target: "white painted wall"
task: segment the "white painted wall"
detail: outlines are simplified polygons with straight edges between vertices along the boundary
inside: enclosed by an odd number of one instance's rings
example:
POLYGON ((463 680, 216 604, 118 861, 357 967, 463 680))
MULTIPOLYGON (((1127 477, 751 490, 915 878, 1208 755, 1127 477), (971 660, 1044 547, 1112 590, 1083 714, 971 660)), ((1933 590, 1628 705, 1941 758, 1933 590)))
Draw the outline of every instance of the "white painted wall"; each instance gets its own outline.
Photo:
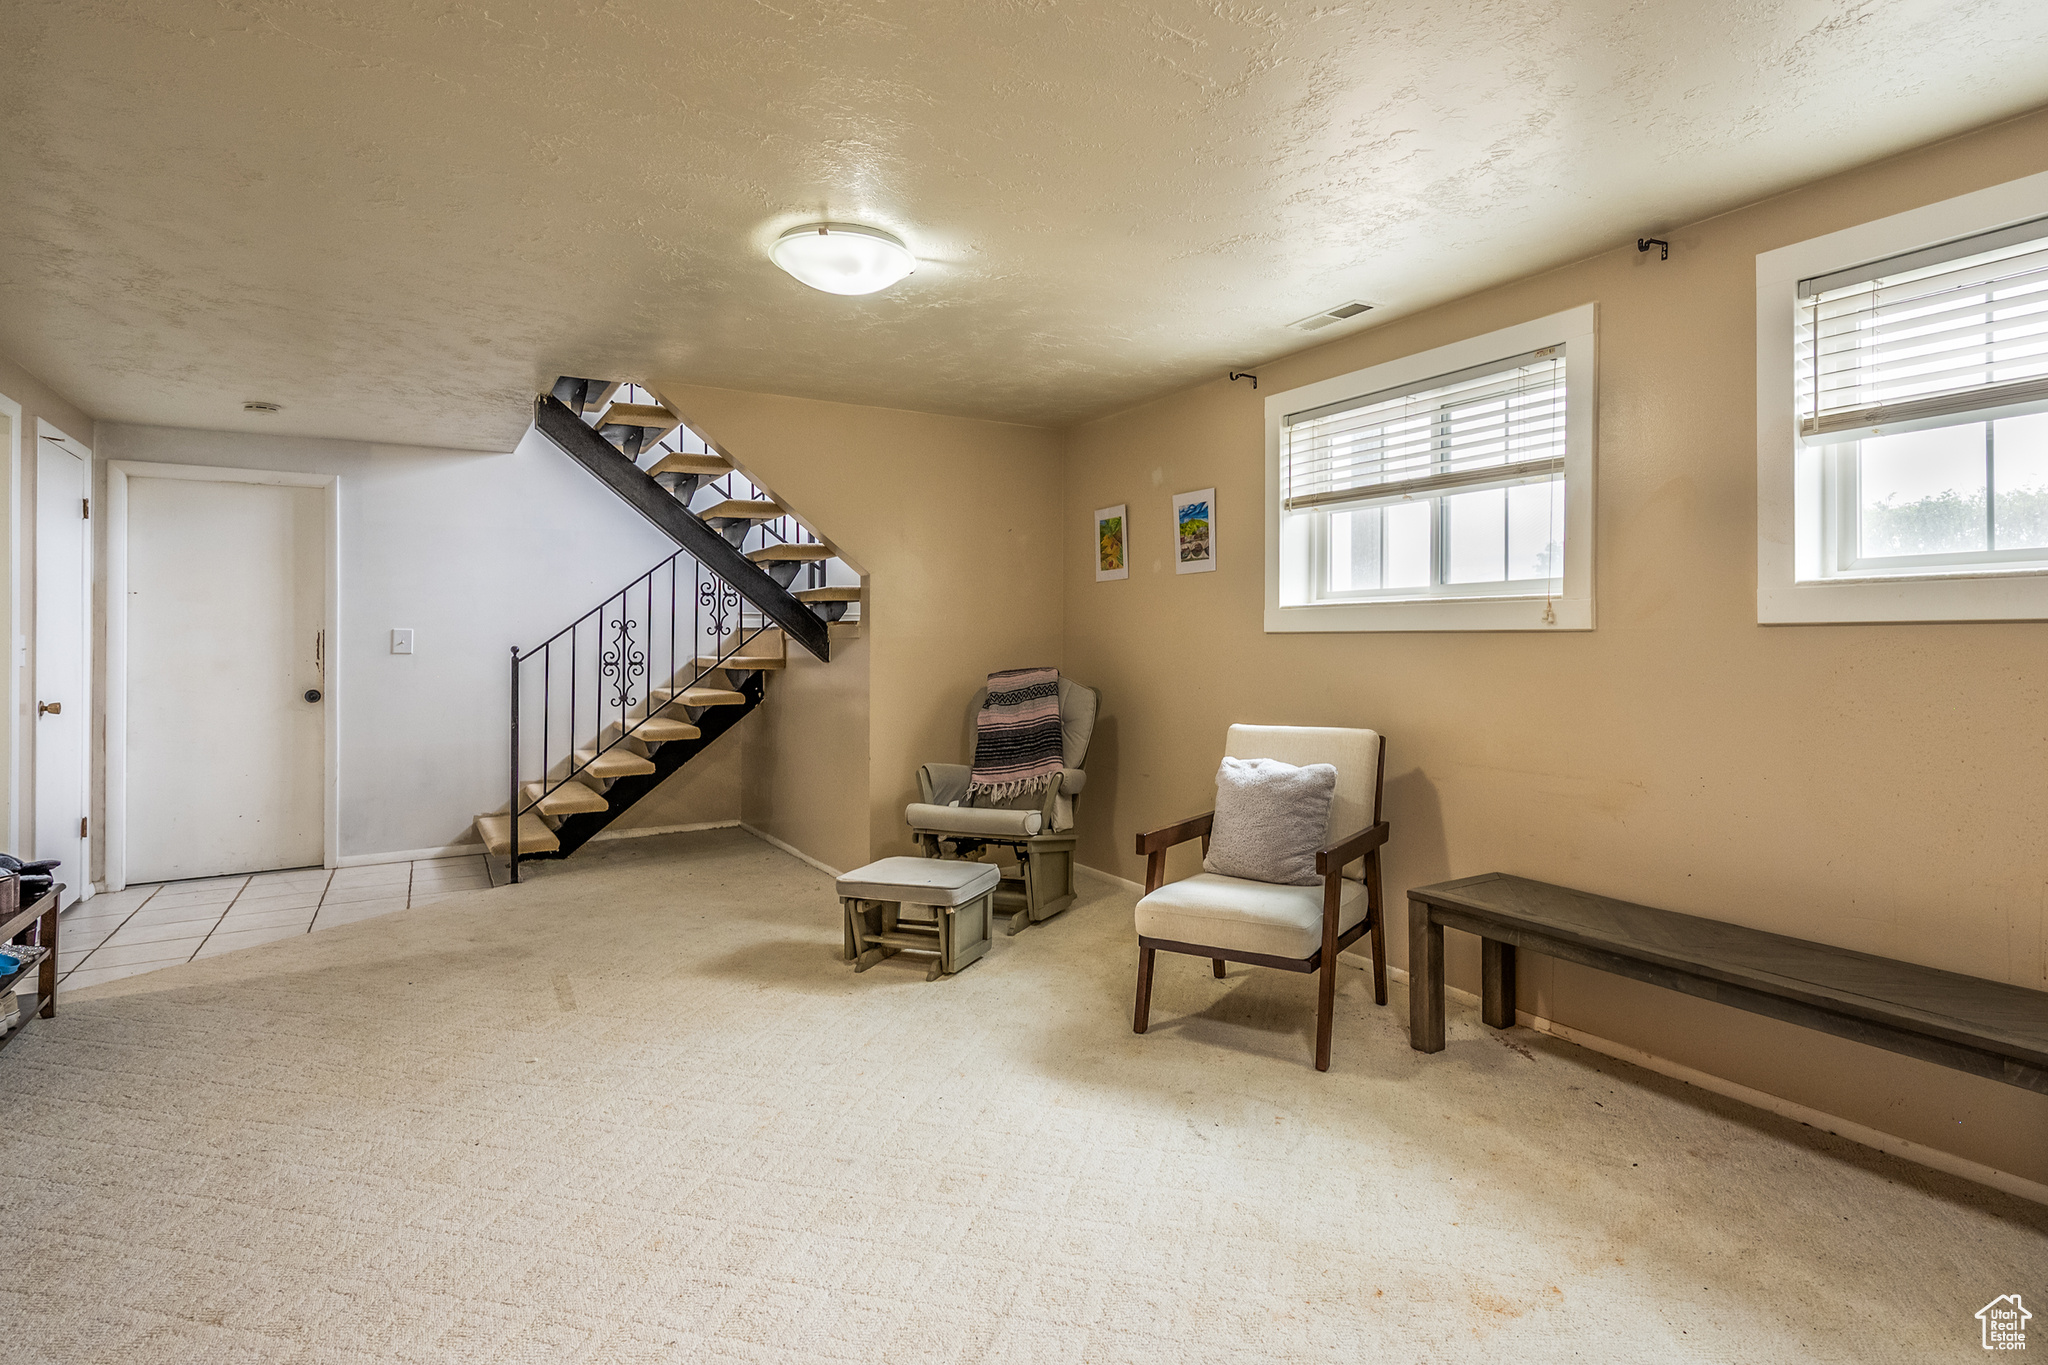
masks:
MULTIPOLYGON (((512 453, 491 454, 343 441, 102 423, 96 433, 99 458, 335 474, 340 476, 341 566, 339 639, 330 666, 330 697, 340 709, 341 857, 360 857, 469 842, 475 815, 501 805, 506 798, 508 649, 537 643, 670 554, 676 547, 552 444, 530 431, 512 453), (389 631, 398 626, 416 630, 414 655, 389 654, 389 631)), ((696 820, 738 819, 737 796, 730 811, 695 811, 696 820)))

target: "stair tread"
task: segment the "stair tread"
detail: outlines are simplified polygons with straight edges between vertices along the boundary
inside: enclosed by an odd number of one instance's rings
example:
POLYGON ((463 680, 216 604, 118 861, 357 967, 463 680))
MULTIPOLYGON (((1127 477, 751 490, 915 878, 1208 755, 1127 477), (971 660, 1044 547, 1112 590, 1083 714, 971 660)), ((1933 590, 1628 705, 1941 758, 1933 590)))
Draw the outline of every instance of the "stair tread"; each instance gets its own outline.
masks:
POLYGON ((707 521, 716 519, 762 521, 777 519, 785 515, 785 510, 773 501, 728 499, 716 504, 699 513, 700 518, 707 521))
POLYGON ((588 749, 577 750, 575 758, 581 772, 591 776, 606 778, 654 773, 656 767, 650 760, 623 747, 615 747, 601 753, 588 749))
MULTIPOLYGON (((521 853, 558 851, 560 847, 560 840, 539 816, 530 813, 519 817, 518 832, 521 853)), ((504 815, 479 816, 475 823, 488 851, 494 854, 509 854, 511 844, 511 819, 504 815)))
POLYGON ((661 716, 654 716, 636 724, 632 730, 633 737, 649 742, 669 742, 695 739, 701 737, 701 729, 683 720, 661 716))
POLYGON ((701 671, 714 668, 748 670, 781 669, 786 667, 786 657, 781 655, 742 655, 736 654, 718 658, 699 656, 695 661, 695 667, 701 671))
POLYGON ((819 561, 835 558, 834 553, 824 545, 816 543, 780 544, 763 546, 746 552, 746 557, 757 563, 794 560, 803 561, 819 561))
POLYGON ((665 433, 680 424, 680 418, 660 405, 613 402, 606 408, 596 424, 600 431, 608 427, 639 427, 665 433))
POLYGON ((528 802, 538 802, 537 809, 543 814, 556 816, 609 810, 609 803, 605 797, 580 781, 570 780, 543 794, 546 785, 539 782, 528 783, 522 788, 523 799, 528 802))
POLYGON ((856 602, 860 600, 861 590, 858 586, 848 587, 833 586, 798 590, 793 595, 801 602, 856 602))
POLYGON ((654 689, 653 696, 665 704, 672 702, 688 706, 740 705, 746 704, 747 698, 740 692, 728 689, 705 686, 696 686, 673 691, 666 689, 654 689))
POLYGON ((648 470, 651 475, 670 474, 708 474, 719 475, 732 472, 731 464, 722 457, 712 454, 673 453, 667 455, 648 470))

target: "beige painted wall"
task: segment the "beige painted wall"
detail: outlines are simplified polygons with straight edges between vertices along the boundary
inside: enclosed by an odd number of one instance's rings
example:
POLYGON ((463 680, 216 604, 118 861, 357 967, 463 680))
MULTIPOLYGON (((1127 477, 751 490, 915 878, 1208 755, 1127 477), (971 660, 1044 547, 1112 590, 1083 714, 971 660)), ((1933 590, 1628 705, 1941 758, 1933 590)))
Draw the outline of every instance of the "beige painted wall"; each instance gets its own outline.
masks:
MULTIPOLYGON (((1391 960, 1405 964, 1405 888, 1495 869, 2041 989, 2048 969, 2048 623, 1758 627, 1755 616, 1754 258, 1759 252, 2048 168, 2048 115, 2035 115, 1672 232, 1668 263, 1626 248, 1412 316, 1259 368, 1261 391, 1220 380, 1078 429, 1070 436, 1065 521, 1066 667, 1104 688, 1107 724, 1094 752, 1083 861, 1135 879, 1132 832, 1209 808, 1226 725, 1234 721, 1375 726, 1389 734, 1391 960), (1588 302, 1600 305, 1599 501, 1596 521, 1597 631, 1571 634, 1265 634, 1262 629, 1263 400, 1273 393, 1588 302), (1167 551, 1171 494, 1216 485, 1219 571, 1176 578, 1167 551), (1093 582, 1091 510, 1128 501, 1133 531, 1129 581, 1093 582)), ((1523 1008, 1711 1073, 2037 1181, 2048 1181, 2048 1098, 1548 960, 1523 965, 1523 1008)), ((1476 986, 1476 940, 1452 933, 1453 981, 1476 986)), ((1167 966, 1155 1010, 1175 1011, 1174 977, 1205 966, 1167 966)))
POLYGON ((915 797, 915 768, 925 761, 963 761, 961 711, 991 670, 1060 663, 1062 613, 1059 527, 1063 468, 1060 437, 1037 428, 662 382, 651 385, 689 424, 800 517, 865 577, 863 650, 849 650, 843 662, 866 669, 866 749, 844 740, 843 727, 860 704, 857 684, 787 689, 776 713, 773 762, 745 764, 743 803, 747 821, 834 867, 913 849, 902 819, 903 806, 915 797), (799 765, 790 744, 808 734, 820 746, 799 765), (865 809, 864 833, 846 823, 847 809, 865 809))
POLYGON ((749 719, 742 798, 744 823, 842 872, 869 862, 873 837, 867 800, 870 741, 870 675, 868 643, 863 625, 843 623, 830 627, 832 659, 822 664, 800 648, 790 648, 787 667, 771 679, 762 704, 749 719))

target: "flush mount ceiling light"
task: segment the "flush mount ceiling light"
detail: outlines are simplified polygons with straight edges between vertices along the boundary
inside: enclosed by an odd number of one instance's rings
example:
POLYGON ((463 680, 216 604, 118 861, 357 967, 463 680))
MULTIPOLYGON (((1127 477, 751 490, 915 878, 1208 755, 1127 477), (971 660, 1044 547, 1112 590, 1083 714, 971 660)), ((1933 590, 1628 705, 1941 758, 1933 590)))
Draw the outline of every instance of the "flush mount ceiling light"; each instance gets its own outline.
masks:
POLYGON ((900 239, 882 230, 854 224, 813 223, 785 231, 769 250, 774 263, 801 282, 813 288, 838 295, 865 295, 887 288, 916 270, 916 259, 900 239))

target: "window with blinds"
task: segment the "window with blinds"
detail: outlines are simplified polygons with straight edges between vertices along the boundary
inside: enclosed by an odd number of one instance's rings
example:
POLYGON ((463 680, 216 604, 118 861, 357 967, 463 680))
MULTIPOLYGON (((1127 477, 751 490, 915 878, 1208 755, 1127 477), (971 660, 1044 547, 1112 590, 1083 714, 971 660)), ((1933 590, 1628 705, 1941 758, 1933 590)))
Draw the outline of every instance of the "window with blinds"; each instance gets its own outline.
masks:
POLYGON ((1795 385, 1800 436, 1809 443, 1830 443, 2048 411, 2048 219, 2041 219, 1798 282, 1795 385))
POLYGON ((1283 506, 1291 512, 1556 479, 1566 467, 1566 362, 1561 348, 1553 346, 1461 371, 1287 415, 1282 422, 1283 506))
POLYGON ((1595 411, 1598 375, 1597 306, 1588 304, 1265 396, 1268 631, 1591 629, 1595 411))

